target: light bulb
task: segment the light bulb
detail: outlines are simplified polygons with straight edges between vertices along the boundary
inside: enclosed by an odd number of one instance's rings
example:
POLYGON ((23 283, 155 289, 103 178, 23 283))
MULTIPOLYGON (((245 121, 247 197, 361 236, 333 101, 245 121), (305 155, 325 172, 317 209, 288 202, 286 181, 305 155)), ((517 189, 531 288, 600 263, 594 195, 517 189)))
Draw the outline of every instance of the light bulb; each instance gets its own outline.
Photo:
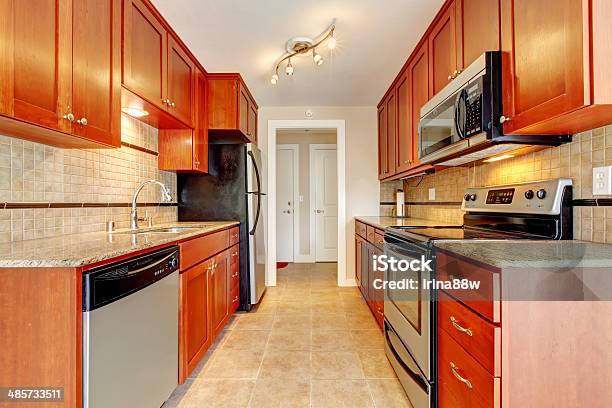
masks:
POLYGON ((320 65, 323 64, 324 61, 322 56, 314 50, 313 51, 313 58, 314 62, 316 65, 320 65))
POLYGON ((278 74, 276 73, 274 74, 273 74, 270 80, 271 84, 275 85, 277 82, 279 78, 278 74))
POLYGON ((294 72, 294 69, 291 63, 291 61, 289 58, 286 68, 286 75, 288 76, 292 76, 294 72))
POLYGON ((332 35, 329 39, 327 43, 327 47, 331 50, 333 50, 336 46, 336 42, 337 42, 334 36, 332 35))

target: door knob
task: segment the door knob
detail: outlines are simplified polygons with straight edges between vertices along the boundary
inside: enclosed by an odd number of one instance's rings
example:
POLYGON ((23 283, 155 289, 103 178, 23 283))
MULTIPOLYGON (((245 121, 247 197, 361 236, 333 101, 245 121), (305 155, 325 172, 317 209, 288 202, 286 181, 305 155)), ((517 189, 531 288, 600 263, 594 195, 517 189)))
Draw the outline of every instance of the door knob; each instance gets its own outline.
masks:
POLYGON ((84 117, 80 119, 79 118, 76 122, 80 125, 85 126, 87 126, 88 122, 88 120, 84 117))
POLYGON ((315 209, 315 213, 320 214, 320 213, 324 213, 324 210, 317 209, 316 211, 315 209))

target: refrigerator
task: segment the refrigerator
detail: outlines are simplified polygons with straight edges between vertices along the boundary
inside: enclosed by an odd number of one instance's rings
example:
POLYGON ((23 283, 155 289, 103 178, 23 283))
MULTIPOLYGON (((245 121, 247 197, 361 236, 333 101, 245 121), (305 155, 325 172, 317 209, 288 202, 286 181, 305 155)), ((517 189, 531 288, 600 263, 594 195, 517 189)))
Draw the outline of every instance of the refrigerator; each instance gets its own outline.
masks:
POLYGON ((262 189, 261 152, 255 144, 209 144, 209 174, 178 174, 178 221, 214 221, 236 220, 240 221, 240 309, 248 311, 259 302, 265 290, 265 266, 266 254, 264 228, 264 201, 267 195, 262 189))

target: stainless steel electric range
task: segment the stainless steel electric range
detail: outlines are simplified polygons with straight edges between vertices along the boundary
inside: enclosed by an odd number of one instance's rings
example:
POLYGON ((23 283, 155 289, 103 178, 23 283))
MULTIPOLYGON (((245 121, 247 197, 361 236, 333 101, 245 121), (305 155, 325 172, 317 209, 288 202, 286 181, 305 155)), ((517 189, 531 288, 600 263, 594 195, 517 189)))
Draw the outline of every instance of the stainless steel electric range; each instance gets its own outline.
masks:
MULTIPOLYGON (((404 270, 387 268, 384 279, 388 282, 400 282, 410 280, 418 283, 435 278, 435 241, 440 240, 470 240, 545 239, 549 240, 572 239, 572 182, 568 178, 484 188, 471 188, 466 190, 462 206, 464 213, 464 225, 457 227, 391 227, 386 230, 384 248, 386 257, 408 264, 412 261, 427 260, 432 261, 425 268, 404 270)), ((385 291, 385 347, 386 353, 414 407, 437 407, 436 394, 436 292, 421 285, 414 287, 397 287, 387 284, 385 291)))

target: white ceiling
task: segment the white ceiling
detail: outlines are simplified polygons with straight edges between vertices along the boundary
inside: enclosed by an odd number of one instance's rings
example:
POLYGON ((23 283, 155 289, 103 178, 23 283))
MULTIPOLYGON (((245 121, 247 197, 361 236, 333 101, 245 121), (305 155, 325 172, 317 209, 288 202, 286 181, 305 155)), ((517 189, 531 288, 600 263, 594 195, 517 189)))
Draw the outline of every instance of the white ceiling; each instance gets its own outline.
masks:
POLYGON ((260 106, 367 106, 376 105, 441 6, 444 0, 163 0, 153 0, 154 4, 209 72, 240 72, 260 106), (282 71, 277 86, 272 86, 269 81, 274 63, 283 52, 287 39, 296 36, 315 37, 328 27, 333 18, 337 18, 336 33, 338 45, 332 56, 327 48, 320 50, 326 62, 317 68, 313 63, 311 55, 298 57, 293 61, 295 75, 288 79, 282 71))

